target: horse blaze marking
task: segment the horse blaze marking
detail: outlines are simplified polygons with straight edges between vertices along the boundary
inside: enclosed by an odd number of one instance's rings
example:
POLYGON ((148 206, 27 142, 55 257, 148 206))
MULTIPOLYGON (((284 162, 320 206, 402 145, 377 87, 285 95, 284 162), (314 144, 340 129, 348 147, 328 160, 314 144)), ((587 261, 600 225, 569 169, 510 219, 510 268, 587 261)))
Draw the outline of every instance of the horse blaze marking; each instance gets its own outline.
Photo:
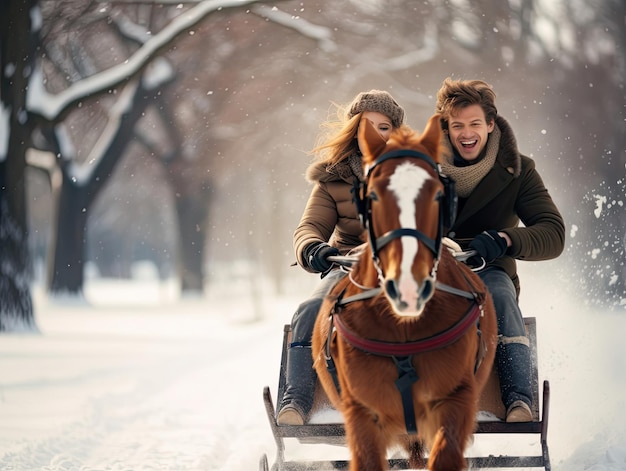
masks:
MULTIPOLYGON (((398 166, 391 176, 388 188, 395 194, 399 211, 399 227, 416 229, 416 201, 421 190, 427 180, 431 178, 428 172, 422 168, 410 162, 405 162, 398 166)), ((411 273, 411 267, 418 250, 418 240, 413 237, 402 237, 401 241, 402 245, 402 256, 401 275, 399 286, 402 300, 413 306, 416 302, 418 287, 411 273)))

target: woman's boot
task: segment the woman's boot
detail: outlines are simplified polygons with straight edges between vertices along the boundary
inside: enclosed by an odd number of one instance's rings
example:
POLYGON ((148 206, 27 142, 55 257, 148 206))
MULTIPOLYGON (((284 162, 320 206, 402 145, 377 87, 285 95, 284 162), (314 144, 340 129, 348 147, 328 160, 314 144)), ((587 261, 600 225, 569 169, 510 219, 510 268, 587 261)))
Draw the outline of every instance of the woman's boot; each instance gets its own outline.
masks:
POLYGON ((317 376, 313 367, 313 363, 310 346, 290 346, 288 351, 285 389, 276 422, 280 425, 303 425, 306 421, 313 404, 314 393, 317 376))
POLYGON ((313 366, 313 362, 311 350, 311 339, 317 316, 323 300, 323 296, 327 290, 318 289, 319 293, 300 304, 292 319, 291 328, 291 341, 287 354, 286 377, 285 388, 278 412, 277 422, 282 425, 301 425, 305 422, 312 407, 317 376, 313 366))

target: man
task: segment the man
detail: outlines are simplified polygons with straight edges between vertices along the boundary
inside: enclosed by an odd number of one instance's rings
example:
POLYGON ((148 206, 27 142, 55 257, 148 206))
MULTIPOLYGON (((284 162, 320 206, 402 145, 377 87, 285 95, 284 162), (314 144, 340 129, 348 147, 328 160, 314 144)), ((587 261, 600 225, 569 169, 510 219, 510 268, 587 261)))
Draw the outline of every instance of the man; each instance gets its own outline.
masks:
POLYGON ((443 173, 455 180, 459 199, 457 219, 446 236, 457 241, 462 247, 477 250, 477 261, 487 266, 478 272, 492 294, 498 318, 498 343, 495 363, 500 381, 502 400, 506 407, 506 422, 527 422, 532 420, 531 405, 532 396, 530 372, 531 364, 529 344, 518 302, 520 285, 516 269, 516 259, 530 261, 545 260, 557 257, 564 249, 565 228, 562 217, 544 185, 532 159, 520 154, 514 134, 507 121, 498 115, 495 103, 495 94, 490 85, 480 80, 454 80, 446 78, 437 94, 436 112, 442 114, 443 144, 450 150, 442 166, 443 173))

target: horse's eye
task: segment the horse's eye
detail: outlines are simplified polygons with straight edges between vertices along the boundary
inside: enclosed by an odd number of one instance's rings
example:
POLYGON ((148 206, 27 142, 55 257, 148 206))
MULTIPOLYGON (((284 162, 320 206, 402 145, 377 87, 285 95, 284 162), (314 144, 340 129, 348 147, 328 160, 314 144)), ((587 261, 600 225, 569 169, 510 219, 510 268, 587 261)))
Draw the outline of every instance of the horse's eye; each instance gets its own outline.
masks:
POLYGON ((370 200, 374 201, 378 201, 378 197, 376 193, 373 190, 368 196, 370 200))

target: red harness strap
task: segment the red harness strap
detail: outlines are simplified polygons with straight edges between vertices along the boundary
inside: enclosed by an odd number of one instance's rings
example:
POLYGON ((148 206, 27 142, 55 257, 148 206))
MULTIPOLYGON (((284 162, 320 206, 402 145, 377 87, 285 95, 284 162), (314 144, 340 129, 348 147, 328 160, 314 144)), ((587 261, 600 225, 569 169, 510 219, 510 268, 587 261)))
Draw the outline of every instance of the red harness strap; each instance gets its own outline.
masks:
POLYGON ((358 336, 346 327, 338 313, 332 316, 337 330, 344 339, 353 346, 365 352, 383 356, 407 356, 439 349, 447 346, 458 340, 472 325, 478 321, 482 311, 481 305, 475 302, 470 307, 463 317, 456 323, 449 328, 437 334, 427 338, 415 341, 402 343, 397 343, 366 339, 358 336))

